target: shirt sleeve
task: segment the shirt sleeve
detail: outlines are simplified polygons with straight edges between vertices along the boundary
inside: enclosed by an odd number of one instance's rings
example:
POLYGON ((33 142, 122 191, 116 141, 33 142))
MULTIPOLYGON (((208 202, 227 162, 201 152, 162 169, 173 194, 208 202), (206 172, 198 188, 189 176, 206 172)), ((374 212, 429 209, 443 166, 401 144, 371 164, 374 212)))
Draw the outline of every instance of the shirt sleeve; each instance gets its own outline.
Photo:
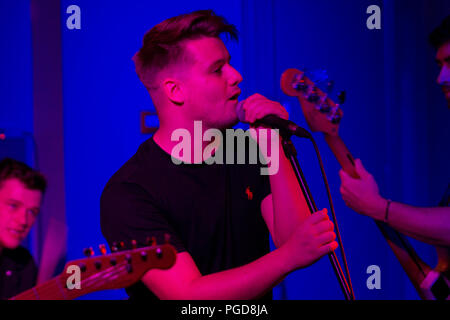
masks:
POLYGON ((186 251, 185 246, 166 218, 164 211, 159 208, 155 199, 137 184, 120 182, 110 185, 106 187, 102 194, 100 202, 100 221, 102 232, 109 245, 112 246, 114 242, 118 242, 123 241, 126 248, 131 248, 131 240, 136 240, 139 247, 147 246, 147 239, 152 237, 156 238, 158 245, 164 243, 166 234, 170 236, 170 242, 178 252, 186 251))

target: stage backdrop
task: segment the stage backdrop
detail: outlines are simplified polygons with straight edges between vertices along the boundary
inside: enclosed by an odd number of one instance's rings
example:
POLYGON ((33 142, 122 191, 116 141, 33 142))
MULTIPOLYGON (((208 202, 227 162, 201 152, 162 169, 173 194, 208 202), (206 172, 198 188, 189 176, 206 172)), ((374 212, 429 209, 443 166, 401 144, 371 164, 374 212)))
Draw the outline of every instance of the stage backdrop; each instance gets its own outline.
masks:
MULTIPOLYGON (((139 115, 142 110, 155 110, 147 92, 136 76, 131 58, 140 47, 144 33, 158 22, 175 15, 199 9, 211 8, 237 26, 240 32, 239 43, 227 43, 234 67, 244 76, 242 99, 257 92, 285 104, 292 120, 307 127, 298 102, 282 93, 279 84, 281 73, 288 68, 326 69, 337 90, 346 90, 347 96, 340 133, 350 150, 376 178, 383 196, 415 205, 427 206, 436 205, 446 189, 450 172, 448 166, 449 115, 443 96, 435 82, 438 70, 434 61, 434 53, 427 43, 427 34, 450 12, 447 0, 398 1, 388 0, 337 1, 327 0, 310 1, 240 0, 218 1, 113 1, 61 0, 60 17, 62 60, 64 189, 67 232, 67 261, 81 257, 83 248, 105 242, 99 230, 99 197, 107 180, 136 150, 148 136, 139 132, 139 115), (366 25, 367 9, 371 4, 381 7, 381 30, 369 30, 366 25), (81 10, 80 29, 68 29, 67 20, 72 15, 66 11, 70 5, 77 5, 81 10)), ((415 291, 373 222, 353 212, 344 205, 339 193, 338 164, 319 133, 314 133, 321 151, 330 185, 357 299, 419 299, 415 291), (377 264, 381 271, 381 289, 370 290, 367 286, 367 267, 377 264)), ((1 42, 7 36, 10 41, 1 52, 2 84, 0 91, 0 126, 22 127, 33 132, 30 52, 31 48, 16 39, 23 38, 30 42, 28 0, 1 3, 1 42), (18 68, 23 74, 22 81, 14 81, 18 68), (16 60, 20 67, 11 67, 11 59, 16 60), (14 19, 6 11, 19 12, 14 19)), ((275 291, 276 299, 343 299, 342 294, 327 257, 308 268, 291 274, 275 291)), ((326 194, 312 146, 307 141, 293 140, 299 152, 299 160, 318 207, 328 207, 326 194)), ((426 262, 435 265, 436 255, 431 247, 412 241, 426 262)), ((94 293, 84 298, 125 299, 124 291, 94 293)))

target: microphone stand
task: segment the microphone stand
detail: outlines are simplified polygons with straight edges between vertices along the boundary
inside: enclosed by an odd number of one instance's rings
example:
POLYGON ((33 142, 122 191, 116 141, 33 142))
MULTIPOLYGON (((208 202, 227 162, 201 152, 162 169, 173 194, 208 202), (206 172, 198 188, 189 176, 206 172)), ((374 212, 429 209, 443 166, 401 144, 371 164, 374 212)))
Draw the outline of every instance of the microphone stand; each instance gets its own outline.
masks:
MULTIPOLYGON (((290 138, 293 135, 286 130, 280 129, 280 133, 282 138, 282 144, 285 155, 289 159, 298 181, 308 206, 311 213, 312 214, 318 210, 315 203, 307 184, 297 158, 297 152, 290 138)), ((350 289, 341 267, 338 260, 335 252, 334 251, 328 254, 337 278, 345 297, 347 301, 354 300, 354 297, 350 289)))

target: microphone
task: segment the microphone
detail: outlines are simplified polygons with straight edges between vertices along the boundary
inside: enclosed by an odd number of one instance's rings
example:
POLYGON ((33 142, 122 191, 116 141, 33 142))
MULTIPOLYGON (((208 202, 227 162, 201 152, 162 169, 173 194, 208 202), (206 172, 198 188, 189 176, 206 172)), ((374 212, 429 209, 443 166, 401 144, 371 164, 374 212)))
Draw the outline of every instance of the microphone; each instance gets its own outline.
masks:
MULTIPOLYGON (((305 129, 299 126, 293 122, 279 117, 278 116, 269 114, 261 119, 259 119, 254 123, 256 124, 260 123, 261 124, 267 125, 273 128, 279 129, 284 132, 293 135, 304 138, 312 139, 312 134, 305 129)), ((244 101, 240 101, 236 107, 236 113, 240 121, 244 123, 249 123, 245 119, 245 111, 243 108, 244 101)))

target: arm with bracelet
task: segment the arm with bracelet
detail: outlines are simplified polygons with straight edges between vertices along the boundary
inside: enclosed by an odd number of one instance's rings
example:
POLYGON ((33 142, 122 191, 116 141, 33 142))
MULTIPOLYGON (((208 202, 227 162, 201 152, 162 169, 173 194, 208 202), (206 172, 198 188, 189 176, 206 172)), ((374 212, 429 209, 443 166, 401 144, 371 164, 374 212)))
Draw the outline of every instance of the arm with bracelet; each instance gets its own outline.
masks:
POLYGON ((450 207, 417 207, 393 201, 383 198, 379 193, 378 186, 374 178, 363 166, 358 158, 355 162, 355 167, 360 179, 354 179, 343 170, 339 171, 342 183, 340 189, 343 199, 348 206, 359 213, 371 217, 376 220, 384 222, 406 235, 416 239, 433 245, 446 246, 450 246, 450 207))

